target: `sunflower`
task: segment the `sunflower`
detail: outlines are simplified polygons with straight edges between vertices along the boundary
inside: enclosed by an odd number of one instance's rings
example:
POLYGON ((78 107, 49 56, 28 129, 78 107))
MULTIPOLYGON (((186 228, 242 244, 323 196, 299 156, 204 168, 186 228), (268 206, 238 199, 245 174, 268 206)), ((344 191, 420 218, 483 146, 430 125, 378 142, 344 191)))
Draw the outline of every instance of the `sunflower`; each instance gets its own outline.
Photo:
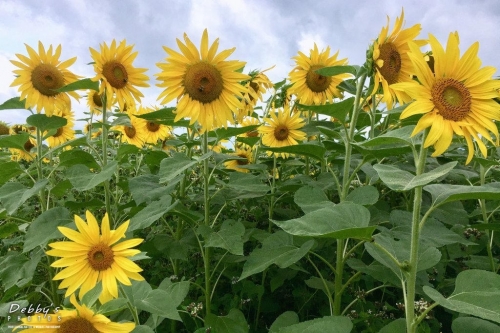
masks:
MULTIPOLYGON (((241 122, 241 126, 244 127, 255 125, 261 125, 260 121, 256 118, 252 117, 245 117, 241 122)), ((239 138, 257 138, 259 137, 259 133, 257 129, 254 129, 238 135, 239 138)), ((242 142, 237 142, 238 145, 244 148, 251 147, 247 144, 242 142)), ((258 147, 254 144, 254 148, 258 147)))
MULTIPOLYGON (((158 140, 165 140, 168 136, 169 138, 172 128, 166 125, 155 122, 150 120, 144 119, 144 121, 140 122, 141 126, 141 130, 144 135, 144 143, 154 144, 158 143, 158 140)), ((142 115, 153 111, 153 109, 140 106, 136 114, 142 115)))
POLYGON ((144 144, 146 136, 144 130, 147 120, 134 116, 133 112, 129 110, 127 113, 130 119, 130 125, 118 125, 111 128, 113 130, 119 131, 122 135, 121 136, 121 141, 134 145, 139 148, 142 148, 144 144))
POLYGON ((79 78, 67 69, 70 66, 76 61, 76 56, 61 63, 59 59, 61 52, 61 44, 54 51, 52 45, 46 50, 40 41, 38 44, 38 55, 33 48, 25 44, 29 57, 19 54, 15 55, 22 61, 12 60, 10 62, 19 68, 13 71, 17 76, 10 87, 19 86, 18 91, 21 93, 20 100, 26 100, 25 107, 30 108, 35 107, 39 114, 43 108, 48 116, 51 116, 55 108, 63 109, 70 107, 70 100, 68 94, 78 100, 79 96, 76 92, 61 93, 54 90, 56 90, 79 79, 79 78))
POLYGON ((87 135, 88 135, 89 131, 91 133, 90 136, 93 140, 94 139, 98 137, 102 134, 102 132, 101 128, 95 129, 94 128, 92 125, 92 123, 88 123, 84 126, 83 131, 83 133, 87 135))
POLYGON ((432 156, 440 155, 450 146, 454 133, 465 138, 469 149, 466 165, 471 161, 474 151, 474 145, 472 139, 474 139, 484 157, 487 157, 487 149, 480 136, 497 145, 499 134, 494 120, 500 120, 500 109, 493 98, 499 97, 500 81, 491 79, 496 70, 493 66, 480 68, 481 62, 478 56, 479 42, 472 44, 466 52, 460 57, 458 33, 450 33, 445 51, 433 35, 429 34, 429 41, 434 58, 434 73, 425 61, 424 56, 416 43, 410 43, 410 59, 414 66, 418 81, 395 84, 392 89, 405 92, 414 100, 401 114, 402 119, 418 114, 424 114, 419 120, 412 134, 414 135, 429 127, 431 127, 423 146, 434 145, 435 150, 432 156), (493 141, 489 132, 495 135, 497 141, 493 141))
POLYGON ((2 121, 0 121, 0 135, 9 135, 10 131, 10 128, 7 123, 6 123, 2 121))
POLYGON ((265 72, 273 68, 275 66, 262 71, 254 71, 249 74, 251 78, 244 86, 248 89, 244 94, 242 101, 242 108, 237 111, 236 116, 238 123, 242 121, 244 116, 249 116, 251 115, 258 100, 262 101, 262 95, 269 89, 273 88, 274 85, 264 73, 265 72))
POLYGON ((184 35, 185 45, 177 38, 177 43, 182 54, 164 46, 168 56, 165 63, 156 64, 162 71, 156 75, 162 83, 156 85, 165 89, 159 95, 158 100, 162 99, 161 104, 165 104, 175 99, 178 100, 175 122, 185 117, 190 117, 190 125, 197 121, 202 127, 201 132, 221 127, 227 127, 228 122, 233 123, 233 112, 242 108, 241 101, 246 90, 239 82, 250 79, 248 75, 236 72, 244 67, 245 63, 237 60, 226 61, 225 59, 233 53, 235 48, 225 50, 217 54, 218 38, 209 48, 208 33, 205 28, 202 36, 200 52, 185 33, 184 35))
POLYGON ((52 315, 32 317, 30 321, 26 318, 22 318, 23 326, 32 326, 17 333, 107 333, 130 333, 135 327, 135 323, 128 322, 126 323, 118 323, 112 322, 106 317, 100 314, 96 314, 84 305, 79 305, 74 294, 70 296, 70 301, 76 309, 74 310, 60 310, 52 315))
MULTIPOLYGON (((101 114, 103 105, 102 100, 102 95, 97 91, 93 90, 89 90, 87 97, 87 104, 92 114, 97 115, 101 114)), ((110 111, 111 107, 114 103, 112 96, 107 96, 106 109, 110 111)))
POLYGON ((63 257, 50 265, 54 267, 67 267, 54 276, 53 280, 64 280, 59 284, 59 289, 67 288, 65 296, 71 295, 80 287, 79 295, 80 299, 100 281, 102 281, 102 292, 99 299, 102 304, 118 296, 117 280, 124 285, 131 285, 130 279, 141 281, 145 279, 138 273, 143 270, 128 258, 141 252, 140 250, 130 249, 144 241, 139 238, 132 239, 117 243, 120 239, 124 237, 130 221, 125 222, 115 230, 110 230, 109 220, 106 212, 101 224, 101 233, 95 217, 90 212, 86 211, 87 223, 75 214, 75 221, 78 231, 65 227, 58 227, 59 231, 70 240, 52 243, 48 245, 53 248, 46 253, 50 256, 63 257))
POLYGON ((351 74, 342 74, 331 76, 323 76, 314 71, 326 67, 347 65, 347 59, 343 59, 337 60, 338 52, 330 57, 330 47, 320 53, 316 44, 314 44, 314 49, 310 49, 310 56, 307 56, 303 53, 299 51, 297 56, 291 58, 296 60, 296 65, 289 75, 290 80, 293 85, 287 90, 289 95, 295 94, 299 103, 309 105, 319 105, 324 104, 328 101, 333 104, 333 97, 341 97, 341 94, 337 87, 344 79, 351 77, 351 74))
POLYGON ((73 122, 74 116, 71 111, 63 111, 55 110, 54 115, 65 118, 67 121, 66 125, 57 129, 56 133, 46 138, 49 147, 53 148, 62 144, 70 140, 75 138, 74 121, 73 122))
POLYGON ((36 128, 32 126, 28 126, 17 124, 9 127, 9 135, 16 135, 24 132, 32 135, 28 139, 23 145, 24 149, 9 148, 11 155, 11 160, 17 162, 23 160, 29 162, 35 159, 36 153, 34 149, 36 146, 36 139, 32 136, 34 136, 36 132, 36 128))
MULTIPOLYGON (((381 32, 373 45, 373 60, 375 73, 374 86, 372 94, 377 94, 380 83, 383 88, 383 94, 382 101, 386 104, 388 109, 392 109, 395 102, 408 103, 411 99, 408 94, 402 91, 394 90, 390 85, 400 82, 412 82, 413 68, 408 55, 409 49, 408 43, 412 41, 419 35, 421 28, 420 24, 416 24, 410 28, 406 29, 402 29, 404 18, 404 11, 402 10, 401 16, 397 18, 395 25, 390 35, 388 37, 389 25, 389 19, 386 27, 382 28, 381 32)), ((425 45, 426 41, 415 40, 414 42, 419 46, 425 45)))
MULTIPOLYGON (((274 108, 270 114, 270 118, 265 118, 264 121, 267 125, 262 125, 258 128, 258 132, 262 135, 262 143, 267 146, 272 147, 284 147, 298 144, 297 140, 303 140, 307 137, 305 132, 298 130, 304 126, 304 120, 300 118, 300 113, 291 114, 289 109, 286 105, 284 109, 279 109, 276 115, 276 111, 274 108)), ((289 153, 277 153, 277 157, 288 157, 289 153)))
POLYGON ((102 80, 100 87, 99 94, 102 96, 105 92, 108 99, 117 101, 121 110, 123 110, 126 102, 131 105, 135 104, 135 100, 139 102, 143 94, 134 86, 145 87, 149 87, 148 81, 149 77, 143 73, 148 70, 144 68, 136 68, 131 65, 139 52, 132 52, 133 45, 126 45, 126 40, 121 41, 118 46, 114 39, 109 47, 106 43, 100 44, 100 53, 92 48, 90 48, 91 55, 94 62, 94 69, 97 75, 91 80, 95 81, 102 80))
POLYGON ((227 169, 231 169, 239 172, 248 173, 250 170, 242 168, 240 167, 245 165, 252 164, 253 162, 253 154, 251 149, 244 149, 236 148, 236 149, 235 153, 231 154, 232 155, 239 157, 241 159, 230 160, 225 162, 224 164, 227 169))

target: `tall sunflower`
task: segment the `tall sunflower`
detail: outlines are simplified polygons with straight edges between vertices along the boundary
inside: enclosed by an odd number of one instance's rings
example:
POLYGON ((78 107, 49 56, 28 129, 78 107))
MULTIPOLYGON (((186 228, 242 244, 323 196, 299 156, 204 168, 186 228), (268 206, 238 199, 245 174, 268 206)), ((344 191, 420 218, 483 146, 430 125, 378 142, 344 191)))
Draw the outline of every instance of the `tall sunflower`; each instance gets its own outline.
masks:
POLYGON ((116 230, 111 230, 107 212, 102 221, 100 231, 98 223, 90 211, 86 211, 87 222, 75 215, 75 221, 78 231, 65 227, 58 227, 59 231, 70 240, 52 243, 48 245, 53 248, 47 252, 48 255, 62 257, 50 266, 55 267, 66 267, 55 276, 53 280, 64 280, 59 284, 59 289, 67 288, 65 296, 71 295, 80 287, 79 295, 80 299, 100 281, 102 281, 102 292, 99 299, 102 304, 118 296, 117 280, 124 285, 131 285, 130 279, 141 281, 145 279, 138 273, 143 270, 128 258, 141 252, 131 248, 141 243, 144 239, 136 238, 117 243, 120 239, 124 237, 130 221, 123 222, 116 230))
POLYGON ((176 115, 174 122, 189 116, 191 125, 197 121, 202 127, 201 132, 221 127, 227 127, 228 122, 233 123, 233 112, 242 108, 240 100, 247 89, 238 83, 251 77, 236 71, 244 67, 245 63, 237 60, 225 61, 234 52, 235 48, 225 50, 217 54, 218 38, 209 48, 208 33, 205 28, 202 36, 200 50, 193 44, 186 34, 184 34, 185 45, 177 38, 177 44, 181 53, 175 51, 167 47, 163 47, 168 55, 165 63, 156 64, 162 71, 155 76, 162 82, 156 85, 164 89, 158 97, 163 105, 177 98, 178 101, 176 115))
POLYGON ((141 118, 136 117, 130 109, 127 113, 130 119, 130 125, 126 125, 128 124, 114 126, 110 129, 118 131, 122 134, 121 137, 121 141, 134 145, 139 148, 142 148, 145 142, 146 137, 146 133, 143 131, 146 126, 146 120, 141 118))
POLYGON ((130 322, 124 323, 119 323, 113 322, 102 314, 97 314, 85 306, 78 303, 74 294, 70 296, 70 301, 75 308, 74 310, 59 310, 57 313, 33 318, 29 322, 26 318, 22 318, 23 326, 32 326, 17 333, 84 333, 130 333, 135 327, 135 323, 130 322))
POLYGON ((74 121, 74 116, 72 112, 68 110, 64 111, 55 110, 53 115, 65 118, 67 121, 66 125, 61 127, 57 129, 56 133, 46 138, 49 147, 53 148, 62 144, 70 140, 75 138, 74 121))
POLYGON ((79 78, 67 69, 76 61, 76 57, 61 62, 59 58, 61 54, 61 44, 54 50, 51 44, 46 51, 41 41, 38 44, 38 53, 31 47, 25 44, 29 57, 21 54, 16 54, 20 61, 15 60, 11 60, 12 64, 19 68, 13 71, 17 76, 10 87, 19 86, 18 90, 21 94, 20 99, 25 101, 25 108, 35 108, 39 114, 43 109, 48 116, 51 116, 56 107, 61 109, 70 107, 71 102, 68 94, 78 100, 79 96, 76 92, 60 93, 55 90, 75 81, 79 78))
POLYGON ((245 86, 247 90, 244 94, 242 101, 242 108, 237 110, 236 118, 240 123, 243 119, 243 117, 251 115, 259 99, 262 103, 262 96, 268 89, 272 89, 274 85, 264 73, 265 72, 275 67, 272 67, 262 71, 254 71, 249 74, 251 79, 246 82, 245 86))
POLYGON ((499 97, 500 81, 491 79, 496 70, 493 66, 480 68, 481 62, 478 56, 479 42, 472 44, 466 52, 460 57, 458 33, 450 33, 445 51, 434 35, 429 34, 429 41, 434 59, 434 72, 431 70, 417 44, 411 43, 409 56, 413 64, 418 81, 396 84, 391 87, 397 91, 405 92, 414 100, 401 114, 402 119, 418 114, 424 114, 419 120, 412 134, 414 135, 429 127, 431 128, 424 143, 425 148, 433 144, 435 150, 432 156, 440 155, 450 146, 454 133, 465 138, 469 149, 466 164, 471 161, 474 151, 474 145, 472 139, 476 142, 483 156, 487 157, 487 148, 479 136, 485 138, 494 144, 498 145, 499 135, 497 127, 493 120, 500 120, 500 108, 493 98, 499 97), (491 137, 490 131, 496 136, 495 142, 491 137))
POLYGON ((421 28, 420 24, 416 24, 410 28, 406 29, 402 29, 404 21, 404 11, 402 10, 401 16, 396 19, 395 25, 390 35, 388 35, 389 27, 389 17, 387 26, 383 27, 377 39, 373 45, 373 60, 375 73, 373 94, 377 93, 380 85, 382 85, 383 91, 382 101, 386 104, 388 109, 392 109, 394 103, 409 103, 411 99, 408 94, 402 91, 393 89, 391 85, 401 82, 412 82, 413 67, 408 55, 409 49, 408 43, 412 41, 419 46, 425 45, 426 41, 417 40, 413 40, 419 35, 421 28))
POLYGON ((337 59, 338 52, 330 57, 330 47, 327 47, 325 51, 319 52, 317 45, 314 43, 314 48, 310 50, 310 55, 308 56, 299 51, 297 56, 291 59, 295 59, 296 65, 289 74, 289 79, 293 85, 288 90, 288 94, 297 96, 298 103, 309 105, 320 105, 328 102, 333 103, 333 97, 341 97, 341 94, 337 87, 343 80, 352 76, 349 74, 341 74, 333 76, 322 76, 314 71, 326 67, 347 65, 347 59, 337 59))
MULTIPOLYGON (((279 109, 276 115, 276 110, 273 109, 270 113, 270 117, 264 119, 265 125, 263 125, 258 128, 258 132, 262 135, 262 143, 267 146, 272 147, 284 147, 298 144, 297 140, 301 141, 306 138, 306 133, 300 130, 305 124, 304 120, 300 118, 300 113, 295 113, 292 115, 288 107, 286 105, 284 109, 279 109)), ((288 158, 289 153, 277 153, 278 157, 288 158)))
POLYGON ((253 154, 251 148, 245 149, 236 148, 236 149, 235 153, 231 154, 232 155, 239 157, 241 159, 230 160, 225 162, 224 164, 227 169, 231 169, 239 172, 248 173, 250 170, 240 167, 245 165, 252 164, 253 162, 253 154))
POLYGON ((100 86, 99 95, 105 92, 109 101, 117 100, 121 111, 125 108, 125 104, 134 105, 136 101, 140 102, 140 98, 144 95, 135 87, 149 87, 148 80, 148 76, 144 74, 148 69, 133 67, 132 63, 139 52, 132 52, 133 45, 126 45, 126 40, 121 41, 118 46, 114 39, 109 47, 106 43, 100 44, 100 53, 92 48, 90 48, 91 55, 94 62, 94 69, 97 75, 91 80, 95 81, 102 80, 100 86))

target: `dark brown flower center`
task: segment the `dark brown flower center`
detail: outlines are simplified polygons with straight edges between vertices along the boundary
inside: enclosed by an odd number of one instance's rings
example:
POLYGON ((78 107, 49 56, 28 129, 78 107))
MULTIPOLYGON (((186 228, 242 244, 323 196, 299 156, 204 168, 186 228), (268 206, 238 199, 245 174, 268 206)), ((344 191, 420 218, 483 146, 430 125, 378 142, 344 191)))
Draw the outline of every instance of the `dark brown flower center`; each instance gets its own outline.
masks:
POLYGON ((102 97, 99 93, 95 92, 96 93, 93 93, 92 99, 95 105, 99 107, 100 107, 104 106, 102 104, 102 97))
MULTIPOLYGON (((251 89, 256 93, 258 94, 259 90, 259 84, 256 83, 252 81, 249 85, 249 90, 251 89)), ((254 98, 249 92, 248 97, 249 95, 249 100, 251 103, 254 99, 254 98)))
POLYGON ((380 54, 379 59, 383 60, 383 65, 380 67, 377 65, 378 70, 384 78, 389 84, 393 84, 398 82, 399 73, 401 69, 401 56, 396 47, 393 43, 389 42, 380 45, 380 54))
POLYGON ((53 136, 55 138, 61 136, 63 133, 64 132, 62 127, 61 127, 59 128, 58 128, 56 132, 53 136))
POLYGON ((124 131, 127 136, 128 137, 132 139, 133 138, 136 136, 136 131, 134 127, 135 126, 125 126, 124 129, 124 131))
POLYGON ((332 81, 331 77, 327 76, 323 76, 315 72, 315 71, 324 67, 325 66, 319 65, 313 65, 315 66, 311 66, 311 67, 307 73, 306 78, 306 84, 311 91, 318 93, 326 91, 330 85, 331 81, 332 81))
POLYGON ((23 147, 24 147, 24 149, 28 152, 32 151, 30 150, 35 147, 33 143, 29 140, 27 140, 23 147))
POLYGON ((8 135, 9 133, 9 128, 5 123, 1 122, 0 123, 0 135, 8 135))
POLYGON ((274 131, 274 135, 277 140, 282 141, 287 139, 289 134, 289 130, 286 126, 282 125, 278 126, 277 126, 274 131))
POLYGON ((460 121, 466 117, 471 111, 471 95, 468 89, 463 83, 451 78, 444 78, 436 81, 431 90, 432 100, 440 115, 447 120, 456 121, 460 121))
POLYGON ((188 67, 184 79, 184 88, 191 98, 202 103, 209 103, 219 98, 223 90, 223 80, 220 72, 217 68, 210 64, 205 62, 200 62, 188 67))
POLYGON ((128 74, 126 69, 124 65, 116 61, 111 61, 103 64, 103 74, 107 81, 111 86, 115 88, 120 89, 124 88, 127 84, 128 80, 128 74))
POLYGON ((239 157, 243 158, 245 159, 240 159, 236 160, 238 165, 247 165, 249 163, 248 160, 247 156, 244 154, 243 153, 236 155, 239 157))
POLYGON ((90 265, 95 270, 102 271, 110 268, 114 261, 114 254, 112 250, 109 246, 102 243, 93 246, 89 251, 87 255, 88 260, 90 265))
POLYGON ((62 323, 58 329, 54 332, 61 333, 99 333, 99 331, 95 328, 91 322, 83 318, 78 317, 76 318, 72 318, 62 323))
POLYGON ((154 122, 148 121, 146 127, 147 125, 147 130, 150 132, 156 132, 160 129, 160 125, 154 122))
POLYGON ((64 86, 64 78, 62 74, 55 66, 48 64, 38 64, 33 70, 31 74, 31 80, 33 87, 39 91, 43 95, 51 97, 60 93, 54 90, 58 89, 64 86))

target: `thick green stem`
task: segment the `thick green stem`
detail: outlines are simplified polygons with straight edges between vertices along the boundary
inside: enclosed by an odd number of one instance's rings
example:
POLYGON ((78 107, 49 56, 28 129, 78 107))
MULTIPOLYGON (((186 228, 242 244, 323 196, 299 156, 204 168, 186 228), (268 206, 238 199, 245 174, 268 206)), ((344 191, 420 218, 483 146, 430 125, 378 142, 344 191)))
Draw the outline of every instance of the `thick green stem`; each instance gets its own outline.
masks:
MULTIPOLYGON (((103 116, 102 123, 102 167, 105 168, 107 164, 107 147, 108 139, 107 116, 107 100, 106 91, 103 92, 102 99, 102 106, 103 104, 102 111, 103 116)), ((109 179, 104 182, 104 187, 105 201, 106 211, 110 219, 110 226, 113 222, 111 209, 110 196, 109 179)))
POLYGON ((337 316, 341 314, 341 300, 343 285, 342 283, 343 279, 344 260, 343 255, 344 239, 337 239, 336 265, 335 284, 335 289, 334 306, 333 315, 337 316))
MULTIPOLYGON (((412 227, 410 251, 410 255, 408 275, 406 283, 406 289, 405 306, 407 333, 415 333, 417 329, 418 324, 415 320, 414 302, 416 293, 416 281, 418 257, 420 228, 420 214, 422 202, 422 194, 423 186, 419 186, 414 189, 414 197, 412 219, 412 227)), ((424 172, 426 160, 427 150, 424 146, 426 133, 424 132, 418 158, 415 162, 416 164, 416 175, 419 176, 424 172)))
POLYGON ((125 297, 127 301, 127 306, 133 317, 134 321, 136 325, 140 325, 140 321, 139 320, 137 311, 136 307, 132 304, 126 293, 124 292, 123 288, 119 283, 119 288, 123 296, 125 296, 125 297))
MULTIPOLYGON (((211 298, 210 263, 211 247, 205 247, 204 263, 205 279, 205 306, 207 315, 211 313, 211 298)), ((209 178, 210 176, 208 160, 206 157, 203 161, 204 187, 204 224, 210 228, 210 207, 209 184, 209 178)), ((208 154, 208 135, 206 131, 203 135, 203 154, 208 154)))
MULTIPOLYGON (((496 272, 496 266, 491 247, 491 237, 489 232, 486 228, 484 231, 487 237, 487 242, 486 247, 490 263, 490 265, 492 272, 496 272)), ((480 206, 482 214, 484 224, 488 224, 489 220, 486 209, 486 204, 485 199, 480 199, 480 206)), ((484 185, 485 183, 485 179, 486 171, 483 165, 480 165, 480 185, 484 185)))
MULTIPOLYGON (((42 180, 43 178, 42 159, 42 134, 43 134, 39 128, 37 128, 36 136, 37 144, 37 155, 36 159, 37 165, 38 181, 42 180)), ((39 193, 41 209, 42 214, 48 207, 46 207, 45 190, 42 188, 39 193)))

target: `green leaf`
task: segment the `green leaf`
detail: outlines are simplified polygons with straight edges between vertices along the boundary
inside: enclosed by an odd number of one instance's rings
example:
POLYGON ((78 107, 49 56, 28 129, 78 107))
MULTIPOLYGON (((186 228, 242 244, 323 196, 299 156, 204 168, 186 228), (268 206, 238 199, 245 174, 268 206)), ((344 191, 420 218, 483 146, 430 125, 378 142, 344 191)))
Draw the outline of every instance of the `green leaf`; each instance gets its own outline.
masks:
POLYGON ((245 227, 241 222, 232 220, 227 220, 223 222, 220 230, 217 232, 210 233, 205 243, 205 247, 215 247, 222 248, 227 250, 231 253, 237 255, 243 255, 243 236, 245 232, 245 227))
POLYGON ((262 146, 262 149, 273 152, 280 152, 306 156, 318 159, 318 160, 322 161, 324 157, 326 151, 325 147, 313 142, 306 142, 308 143, 303 143, 296 145, 281 147, 272 147, 262 146))
POLYGON ((158 289, 150 290, 148 294, 143 298, 134 297, 134 305, 138 308, 160 316, 174 320, 182 321, 178 313, 177 307, 182 303, 189 290, 189 282, 183 281, 184 282, 175 283, 169 286, 166 290, 162 289, 158 289))
POLYGON ((304 111, 310 111, 321 114, 336 118, 343 122, 348 114, 352 111, 354 102, 354 97, 351 97, 337 103, 322 105, 304 105, 298 104, 299 110, 304 111))
POLYGON ((439 205, 450 202, 460 200, 478 199, 495 200, 500 200, 500 183, 492 183, 487 185, 479 186, 451 185, 447 184, 438 184, 428 185, 424 187, 424 190, 430 193, 433 199, 433 205, 439 205))
POLYGON ((286 233, 279 231, 269 236, 263 243, 262 248, 254 250, 248 257, 243 267, 243 271, 239 279, 240 281, 247 277, 261 272, 273 264, 277 265, 281 268, 285 268, 295 263, 307 254, 314 244, 314 240, 310 240, 304 243, 300 248, 294 245, 293 246, 292 236, 286 234, 286 233))
POLYGON ((226 139, 229 138, 245 133, 255 130, 260 126, 258 125, 250 125, 252 126, 241 127, 237 127, 219 128, 212 132, 207 133, 210 136, 216 136, 218 140, 226 139))
POLYGON ((21 134, 12 135, 8 135, 0 137, 0 147, 3 148, 14 148, 26 151, 24 147, 27 142, 29 139, 30 135, 27 133, 19 133, 21 134))
POLYGON ((162 108, 162 109, 147 113, 146 114, 136 115, 137 117, 151 121, 160 124, 180 126, 189 127, 189 120, 180 120, 176 122, 174 120, 176 115, 172 112, 176 109, 173 107, 162 108))
POLYGON ((2 184, 17 176, 23 172, 23 171, 20 166, 19 163, 11 161, 0 161, 0 170, 3 170, 0 174, 0 184, 2 184))
POLYGON ((473 227, 474 228, 478 230, 487 230, 496 231, 500 231, 500 223, 482 223, 480 224, 474 224, 473 227))
POLYGON ((159 178, 157 175, 149 174, 139 176, 135 177, 129 180, 129 189, 136 204, 139 205, 144 202, 149 203, 153 201, 158 199, 165 194, 167 187, 163 186, 159 184, 159 178))
POLYGON ((99 91, 99 82, 97 81, 93 81, 89 78, 85 78, 71 83, 62 87, 58 89, 55 89, 55 91, 60 92, 68 92, 78 90, 92 90, 99 91))
POLYGON ((26 120, 28 124, 37 127, 42 133, 48 130, 61 128, 67 124, 67 119, 63 117, 55 116, 56 115, 49 117, 45 114, 34 114, 29 116, 26 120))
POLYGON ((315 70, 315 72, 323 76, 333 76, 341 74, 349 74, 356 75, 357 71, 355 67, 353 66, 333 66, 329 67, 325 67, 315 70))
POLYGON ((385 284, 388 283, 400 287, 401 285, 400 277, 394 273, 394 272, 378 262, 374 261, 367 266, 362 260, 350 258, 346 262, 348 266, 357 271, 359 271, 385 284))
POLYGON ((116 298, 118 299, 113 299, 100 306, 99 311, 100 314, 107 316, 120 311, 127 308, 127 300, 124 298, 116 298))
POLYGON ((268 185, 263 182, 262 176, 257 176, 250 174, 234 172, 235 173, 230 173, 228 182, 224 184, 224 188, 220 190, 217 196, 222 196, 226 200, 246 199, 250 198, 261 197, 267 194, 270 189, 268 185))
POLYGON ((0 238, 6 238, 15 233, 19 231, 19 229, 16 223, 12 222, 7 222, 7 223, 0 225, 0 238))
POLYGON ((73 222, 69 211, 63 207, 54 207, 40 214, 30 225, 26 234, 23 252, 25 253, 33 249, 38 246, 44 247, 48 242, 49 240, 64 237, 57 228, 59 226, 67 226, 73 222))
POLYGON ((384 134, 363 142, 354 144, 354 148, 364 155, 372 155, 377 158, 380 158, 404 154, 412 151, 413 142, 410 136, 415 126, 407 126, 402 128, 391 131, 384 134))
POLYGON ((159 171, 160 183, 164 183, 170 181, 183 172, 188 169, 196 165, 200 162, 208 158, 212 155, 212 151, 208 153, 203 155, 196 160, 189 159, 184 153, 174 153, 170 158, 164 158, 161 162, 159 171))
POLYGON ((400 318, 396 320, 391 322, 380 330, 379 333, 406 333, 406 321, 404 318, 400 318))
POLYGON ((292 311, 286 311, 276 318, 275 320, 269 329, 269 333, 276 333, 280 330, 279 329, 293 325, 299 323, 299 318, 296 312, 292 311))
POLYGON ((70 167, 75 165, 80 164, 87 166, 88 168, 99 169, 99 166, 94 157, 89 153, 82 150, 76 149, 70 149, 72 150, 63 151, 59 156, 60 163, 58 164, 61 166, 70 167))
POLYGON ((87 166, 80 164, 75 165, 69 168, 66 172, 66 176, 77 191, 84 191, 89 190, 110 179, 116 171, 118 166, 116 161, 112 161, 106 165, 101 172, 97 173, 91 172, 87 166))
POLYGON ((155 332, 151 327, 144 325, 138 325, 140 326, 135 326, 134 330, 130 333, 155 333, 155 332))
POLYGON ((424 292, 432 299, 440 305, 448 309, 461 313, 468 314, 499 323, 500 323, 500 302, 498 302, 500 295, 500 275, 493 272, 471 269, 459 273, 456 279, 454 292, 447 298, 443 297, 439 292, 434 289, 427 286, 423 287, 424 292))
POLYGON ((370 216, 370 212, 364 206, 352 203, 342 203, 332 207, 328 207, 315 210, 298 218, 286 221, 281 221, 271 220, 277 225, 289 234, 299 236, 322 237, 342 239, 348 238, 365 239, 370 239, 373 232, 377 226, 369 226, 370 216))
POLYGON ((231 309, 227 315, 228 316, 217 316, 211 313, 206 316, 205 321, 205 327, 211 327, 212 331, 218 333, 248 333, 249 329, 245 317, 241 311, 237 309, 231 309))
POLYGON ((324 316, 326 317, 310 320, 289 326, 281 328, 276 333, 317 333, 321 332, 336 333, 350 333, 353 327, 353 325, 350 319, 344 316, 324 316))
POLYGON ((26 109, 25 104, 25 100, 21 101, 20 98, 21 97, 14 97, 6 101, 2 104, 0 106, 0 110, 23 109, 26 109))
POLYGON ((398 191, 407 191, 419 186, 425 185, 447 174, 456 166, 457 162, 455 161, 440 166, 430 171, 417 176, 415 176, 408 172, 391 165, 378 164, 373 166, 376 171, 378 172, 379 176, 386 185, 393 190, 398 191))
POLYGON ((379 197, 379 192, 374 186, 368 185, 367 186, 363 186, 355 189, 347 195, 346 201, 350 201, 357 204, 364 205, 372 205, 377 202, 379 197))
POLYGON ((28 284, 32 280, 37 266, 44 252, 41 248, 32 252, 28 258, 23 254, 14 251, 10 251, 4 256, 0 258, 0 279, 2 282, 2 287, 7 290, 15 285, 21 288, 28 284))
POLYGON ((500 326, 494 324, 488 321, 481 319, 473 317, 457 317, 452 323, 452 329, 453 333, 496 333, 500 332, 500 326))
POLYGON ((159 219, 165 214, 171 210, 177 203, 177 201, 171 204, 172 199, 168 194, 156 201, 154 201, 149 204, 138 213, 131 218, 130 225, 128 231, 133 230, 142 229, 148 227, 159 219))
POLYGON ((329 200, 324 191, 316 187, 308 186, 302 186, 296 192, 294 196, 294 201, 306 214, 319 209, 324 208, 333 207, 336 205, 329 200))
POLYGON ((99 282, 83 296, 81 302, 84 304, 89 308, 93 306, 98 299, 102 292, 102 284, 103 283, 99 282))
POLYGON ((28 188, 21 184, 17 182, 9 182, 4 184, 0 189, 0 201, 6 209, 8 215, 12 215, 26 200, 37 193, 45 187, 49 180, 44 179, 34 184, 32 188, 28 188))

